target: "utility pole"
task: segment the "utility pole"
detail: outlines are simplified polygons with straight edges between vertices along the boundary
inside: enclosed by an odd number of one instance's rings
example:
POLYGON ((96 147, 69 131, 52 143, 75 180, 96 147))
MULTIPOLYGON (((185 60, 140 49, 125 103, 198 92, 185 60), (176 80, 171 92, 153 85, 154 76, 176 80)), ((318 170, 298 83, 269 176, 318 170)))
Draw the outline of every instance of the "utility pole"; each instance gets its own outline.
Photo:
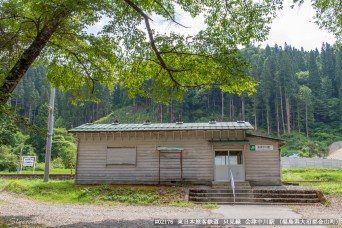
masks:
POLYGON ((49 111, 48 132, 47 135, 46 151, 45 160, 44 181, 44 182, 48 182, 49 180, 50 163, 51 157, 52 139, 53 134, 54 116, 53 117, 54 109, 55 90, 55 88, 51 88, 49 111))

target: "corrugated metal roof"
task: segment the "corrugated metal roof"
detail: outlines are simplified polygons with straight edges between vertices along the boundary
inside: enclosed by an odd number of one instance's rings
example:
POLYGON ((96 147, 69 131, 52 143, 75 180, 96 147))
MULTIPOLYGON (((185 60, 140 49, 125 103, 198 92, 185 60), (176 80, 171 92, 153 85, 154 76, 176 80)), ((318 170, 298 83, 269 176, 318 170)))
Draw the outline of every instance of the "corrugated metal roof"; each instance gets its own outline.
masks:
POLYGON ((250 142, 248 141, 227 141, 229 140, 221 141, 213 140, 209 140, 208 143, 210 145, 241 145, 250 144, 250 142))
POLYGON ((262 138, 269 139, 282 142, 286 142, 285 140, 278 138, 269 136, 265 136, 261 135, 251 134, 250 133, 245 135, 248 137, 257 137, 262 138))
POLYGON ((75 128, 68 131, 72 133, 83 132, 126 132, 149 131, 183 131, 206 130, 252 130, 253 128, 249 122, 244 122, 241 121, 237 122, 217 122, 213 124, 211 123, 184 123, 180 124, 174 123, 137 124, 85 124, 75 128))

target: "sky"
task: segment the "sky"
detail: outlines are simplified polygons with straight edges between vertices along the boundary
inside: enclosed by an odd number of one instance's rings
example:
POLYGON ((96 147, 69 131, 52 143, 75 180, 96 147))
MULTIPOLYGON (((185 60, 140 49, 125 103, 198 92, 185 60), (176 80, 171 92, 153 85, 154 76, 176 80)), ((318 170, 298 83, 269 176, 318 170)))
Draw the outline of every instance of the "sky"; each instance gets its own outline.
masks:
POLYGON ((292 1, 286 0, 283 10, 277 14, 277 18, 273 22, 271 26, 271 30, 267 41, 261 44, 266 47, 266 43, 273 47, 276 42, 279 46, 283 46, 285 42, 289 45, 298 48, 302 47, 306 50, 311 50, 317 48, 320 50, 323 42, 327 42, 331 44, 335 43, 336 40, 333 35, 324 30, 320 29, 317 25, 313 23, 313 17, 315 13, 314 9, 310 6, 310 1, 306 1, 303 5, 299 7, 297 6, 292 9, 290 7, 292 1))
MULTIPOLYGON (((271 30, 267 40, 259 45, 264 48, 268 44, 272 47, 276 44, 283 47, 285 42, 293 47, 300 49, 302 47, 307 51, 316 49, 320 50, 323 42, 327 42, 331 44, 335 43, 334 35, 330 34, 326 31, 319 28, 313 21, 313 17, 315 13, 314 9, 310 6, 310 1, 305 1, 303 5, 291 8, 292 0, 285 0, 283 10, 279 11, 276 18, 273 21, 271 25, 271 30)), ((203 21, 204 21, 203 15, 193 18, 189 15, 176 8, 176 21, 190 28, 185 28, 170 22, 165 22, 162 17, 152 15, 153 21, 151 23, 152 27, 161 33, 168 33, 171 31, 178 33, 192 35, 205 28, 203 21)), ((89 29, 93 32, 98 32, 105 22, 106 24, 106 19, 102 19, 101 21, 89 29)), ((145 30, 144 25, 142 25, 140 29, 145 30)))
MULTIPOLYGON (((299 49, 302 47, 307 51, 316 49, 320 50, 323 42, 327 42, 331 44, 335 43, 334 35, 330 34, 326 31, 321 29, 313 22, 313 18, 315 11, 308 0, 302 5, 291 8, 292 0, 285 0, 283 9, 277 12, 277 17, 272 21, 271 28, 267 41, 260 43, 261 47, 265 47, 268 43, 271 47, 278 43, 278 46, 284 46, 285 42, 290 45, 299 49)), ((203 23, 204 19, 202 15, 195 19, 193 19, 189 14, 180 13, 176 16, 176 20, 182 23, 183 25, 191 27, 190 29, 179 27, 181 26, 175 26, 168 22, 162 24, 162 20, 158 18, 154 24, 158 31, 165 31, 167 32, 171 30, 182 33, 195 34, 200 30, 204 28, 203 23)), ((182 10, 178 9, 175 11, 178 12, 182 10)))

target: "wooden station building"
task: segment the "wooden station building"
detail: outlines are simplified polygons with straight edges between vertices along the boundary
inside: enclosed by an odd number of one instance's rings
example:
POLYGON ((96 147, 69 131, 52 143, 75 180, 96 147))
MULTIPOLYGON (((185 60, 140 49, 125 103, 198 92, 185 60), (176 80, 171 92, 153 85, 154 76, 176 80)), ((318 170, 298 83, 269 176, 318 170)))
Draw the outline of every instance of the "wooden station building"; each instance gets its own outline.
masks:
POLYGON ((280 155, 279 148, 284 144, 283 140, 249 134, 245 131, 254 130, 251 124, 243 121, 233 122, 221 122, 211 121, 207 123, 163 123, 153 124, 148 122, 141 124, 122 124, 118 123, 108 124, 85 124, 70 130, 77 138, 78 144, 75 182, 79 184, 161 184, 174 183, 211 184, 215 182, 228 182, 231 170, 235 181, 248 181, 253 185, 279 185, 281 176, 280 155))

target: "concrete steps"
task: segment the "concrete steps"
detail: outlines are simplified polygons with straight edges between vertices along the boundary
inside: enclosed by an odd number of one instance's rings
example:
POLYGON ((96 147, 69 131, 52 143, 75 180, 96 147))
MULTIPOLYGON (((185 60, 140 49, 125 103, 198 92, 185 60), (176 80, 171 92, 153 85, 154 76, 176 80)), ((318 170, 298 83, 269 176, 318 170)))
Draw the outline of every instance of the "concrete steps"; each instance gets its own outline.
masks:
MULTIPOLYGON (((299 190, 277 189, 252 189, 248 182, 241 183, 237 182, 235 185, 235 204, 257 205, 286 205, 291 204, 296 205, 311 204, 315 204, 320 203, 320 199, 319 194, 316 190, 299 190)), ((210 188, 205 188, 189 189, 189 201, 200 204, 204 203, 227 204, 234 204, 233 192, 229 184, 224 185, 216 185, 210 188)))

